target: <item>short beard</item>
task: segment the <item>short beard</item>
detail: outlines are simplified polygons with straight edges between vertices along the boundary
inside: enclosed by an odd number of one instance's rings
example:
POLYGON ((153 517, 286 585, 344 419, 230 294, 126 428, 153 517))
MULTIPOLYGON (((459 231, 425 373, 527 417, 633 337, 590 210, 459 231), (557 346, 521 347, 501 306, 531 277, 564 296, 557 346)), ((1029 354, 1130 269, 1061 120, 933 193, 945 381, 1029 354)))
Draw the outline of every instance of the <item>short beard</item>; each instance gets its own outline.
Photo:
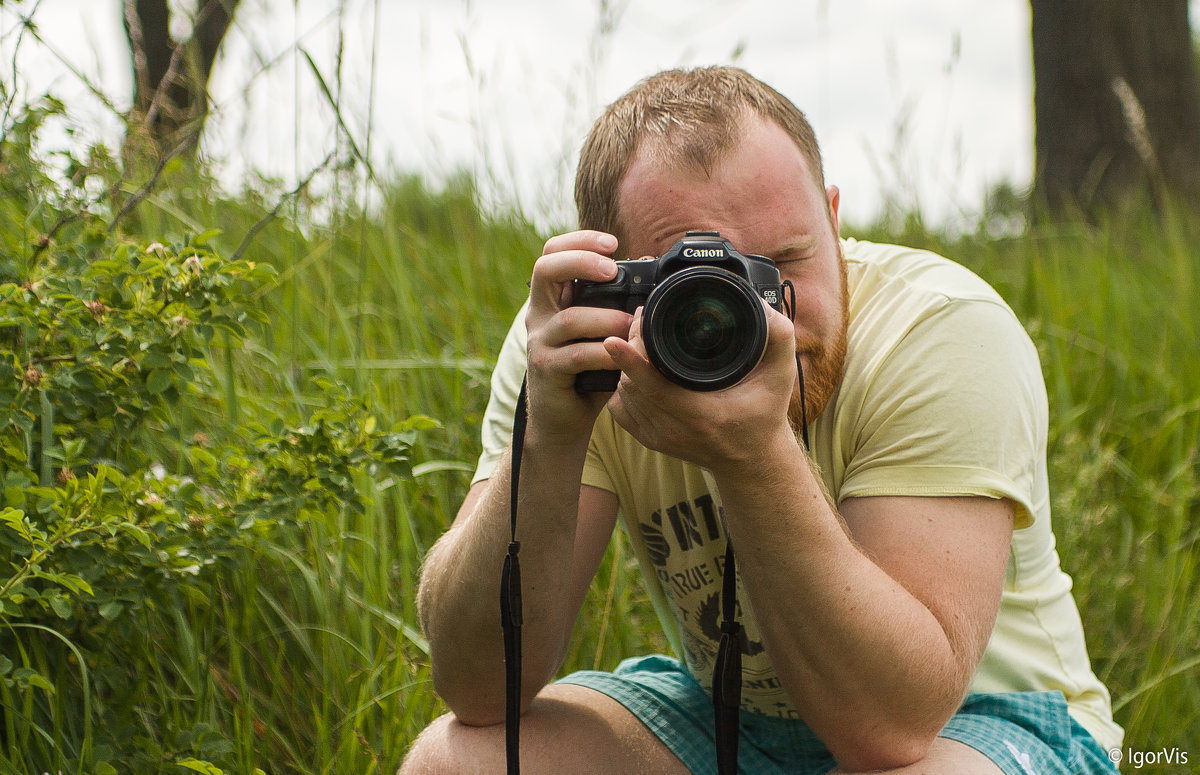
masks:
POLYGON ((794 431, 798 434, 806 430, 805 426, 811 426, 825 409, 839 386, 843 377, 847 350, 849 315, 849 305, 847 269, 840 243, 838 243, 838 257, 841 280, 841 316, 840 325, 832 342, 826 343, 814 337, 809 337, 796 342, 797 353, 809 354, 810 367, 800 375, 803 385, 802 390, 794 391, 789 404, 788 419, 794 431))

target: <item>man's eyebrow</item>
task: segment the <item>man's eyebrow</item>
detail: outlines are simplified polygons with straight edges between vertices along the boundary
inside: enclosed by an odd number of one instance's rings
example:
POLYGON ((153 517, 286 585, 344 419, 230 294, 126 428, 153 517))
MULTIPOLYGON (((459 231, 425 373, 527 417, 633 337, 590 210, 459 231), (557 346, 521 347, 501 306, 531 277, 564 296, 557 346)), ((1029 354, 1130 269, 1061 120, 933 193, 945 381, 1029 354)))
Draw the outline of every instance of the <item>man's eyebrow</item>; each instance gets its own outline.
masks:
POLYGON ((776 259, 783 258, 787 258, 812 252, 817 245, 818 241, 815 236, 807 236, 790 240, 772 251, 770 255, 776 259))

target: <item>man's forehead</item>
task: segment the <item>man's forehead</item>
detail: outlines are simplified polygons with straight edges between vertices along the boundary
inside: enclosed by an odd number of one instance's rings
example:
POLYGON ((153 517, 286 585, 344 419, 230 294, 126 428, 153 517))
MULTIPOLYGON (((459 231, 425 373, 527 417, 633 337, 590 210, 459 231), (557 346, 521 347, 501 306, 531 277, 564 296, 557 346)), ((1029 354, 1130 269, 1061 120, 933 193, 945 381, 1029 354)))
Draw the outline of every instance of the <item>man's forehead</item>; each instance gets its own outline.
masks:
POLYGON ((636 242, 652 241, 656 244, 682 234, 687 229, 710 229, 719 227, 723 217, 741 222, 769 216, 763 209, 794 205, 796 199, 823 199, 825 194, 816 183, 804 156, 786 132, 771 121, 757 119, 747 125, 739 143, 723 155, 711 169, 703 170, 671 163, 654 152, 638 153, 618 186, 617 197, 618 222, 626 233, 621 238, 636 237, 636 242), (687 210, 693 211, 706 222, 687 222, 687 210), (660 226, 646 232, 651 223, 660 226))
POLYGON ((684 124, 674 125, 664 132, 646 132, 639 138, 626 172, 637 166, 647 166, 666 171, 700 173, 709 173, 723 162, 749 145, 760 145, 769 137, 771 141, 792 147, 802 156, 801 149, 783 127, 772 119, 746 109, 720 127, 701 127, 684 124))

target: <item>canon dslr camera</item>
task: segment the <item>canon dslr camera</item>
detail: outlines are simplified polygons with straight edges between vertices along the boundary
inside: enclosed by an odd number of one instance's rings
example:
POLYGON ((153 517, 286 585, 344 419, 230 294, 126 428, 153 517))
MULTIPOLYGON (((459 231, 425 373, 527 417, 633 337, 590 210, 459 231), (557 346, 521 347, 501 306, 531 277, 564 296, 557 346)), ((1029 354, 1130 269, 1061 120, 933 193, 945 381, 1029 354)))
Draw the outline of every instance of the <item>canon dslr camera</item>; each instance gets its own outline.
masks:
MULTIPOLYGON (((774 262, 763 256, 741 254, 717 232, 689 232, 660 258, 617 261, 617 276, 609 282, 575 281, 573 305, 617 309, 632 313, 643 305, 642 336, 651 362, 667 379, 694 391, 715 391, 734 385, 750 373, 760 361, 767 345, 768 329, 764 300, 775 310, 782 310, 781 278, 774 262)), ((575 387, 582 392, 610 392, 616 389, 620 374, 616 371, 588 371, 578 374, 575 387)))

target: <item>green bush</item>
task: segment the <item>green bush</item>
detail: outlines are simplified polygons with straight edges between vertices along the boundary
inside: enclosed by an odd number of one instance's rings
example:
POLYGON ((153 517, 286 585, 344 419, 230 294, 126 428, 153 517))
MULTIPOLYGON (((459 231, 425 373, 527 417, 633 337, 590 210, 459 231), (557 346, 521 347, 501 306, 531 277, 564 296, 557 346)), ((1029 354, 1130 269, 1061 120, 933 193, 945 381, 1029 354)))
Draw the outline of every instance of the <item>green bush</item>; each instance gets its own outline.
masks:
POLYGON ((224 258, 211 246, 215 231, 152 242, 123 238, 113 225, 112 169, 96 151, 87 165, 71 161, 59 178, 37 159, 35 140, 40 123, 59 108, 52 104, 22 116, 5 135, 0 158, 5 168, 0 233, 0 667, 0 771, 154 772, 180 765, 206 772, 236 765, 238 742, 221 716, 240 701, 235 692, 219 692, 229 659, 219 654, 233 576, 285 562, 276 550, 307 524, 370 508, 367 483, 411 476, 410 451, 418 432, 432 423, 420 417, 384 429, 369 408, 333 380, 316 381, 317 406, 300 418, 262 411, 242 422, 229 375, 218 375, 210 364, 213 351, 232 352, 265 316, 257 299, 276 276, 271 266, 224 258))

